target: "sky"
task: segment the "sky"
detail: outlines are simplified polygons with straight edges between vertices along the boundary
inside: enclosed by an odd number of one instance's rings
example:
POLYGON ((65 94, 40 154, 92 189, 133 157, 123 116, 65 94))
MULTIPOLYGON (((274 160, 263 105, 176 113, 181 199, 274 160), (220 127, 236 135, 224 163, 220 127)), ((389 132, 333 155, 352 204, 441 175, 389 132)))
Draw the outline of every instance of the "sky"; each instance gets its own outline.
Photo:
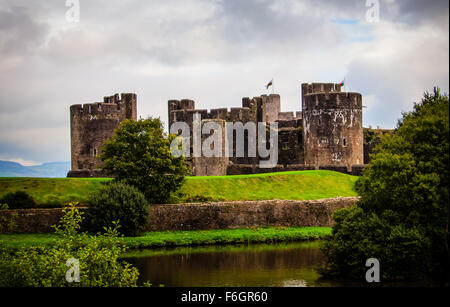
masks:
POLYGON ((402 112, 411 111, 415 102, 420 101, 425 91, 432 91, 435 85, 448 94, 449 88, 449 0, 338 0, 117 0, 0 0, 0 160, 16 161, 28 165, 54 161, 70 161, 70 134, 69 105, 96 102, 116 93, 136 93, 138 97, 138 117, 159 117, 167 124, 167 100, 192 98, 200 109, 240 107, 242 97, 253 97, 268 93, 264 86, 273 79, 275 92, 281 95, 281 111, 299 111, 301 107, 300 83, 345 81, 345 91, 354 91, 363 94, 363 126, 394 128, 402 112))

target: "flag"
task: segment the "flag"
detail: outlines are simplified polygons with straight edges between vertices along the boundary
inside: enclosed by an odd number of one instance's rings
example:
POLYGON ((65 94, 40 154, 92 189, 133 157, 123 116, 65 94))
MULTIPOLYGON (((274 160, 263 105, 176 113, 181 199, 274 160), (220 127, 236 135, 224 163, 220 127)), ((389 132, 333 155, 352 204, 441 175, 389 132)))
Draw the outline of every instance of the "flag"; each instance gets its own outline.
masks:
POLYGON ((266 89, 270 88, 269 87, 273 85, 273 79, 266 85, 266 89))
POLYGON ((344 86, 345 84, 345 79, 338 84, 340 86, 344 86))

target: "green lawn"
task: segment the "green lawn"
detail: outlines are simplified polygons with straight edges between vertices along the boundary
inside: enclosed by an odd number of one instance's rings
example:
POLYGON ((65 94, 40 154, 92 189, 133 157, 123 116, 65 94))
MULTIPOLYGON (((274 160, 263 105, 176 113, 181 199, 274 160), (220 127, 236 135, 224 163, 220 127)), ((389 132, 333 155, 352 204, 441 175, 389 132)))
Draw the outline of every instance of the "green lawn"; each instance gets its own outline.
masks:
POLYGON ((245 175, 209 177, 191 177, 187 178, 186 183, 181 190, 188 195, 195 195, 210 196, 214 198, 222 198, 226 200, 270 200, 275 199, 306 200, 337 197, 358 196, 355 190, 355 183, 358 177, 331 171, 298 171, 274 173, 251 175, 245 175))
MULTIPOLYGON (((357 196, 355 189, 355 183, 358 177, 331 171, 318 171, 312 170, 250 175, 225 176, 213 177, 187 177, 181 191, 188 197, 196 196, 207 197, 220 200, 264 200, 277 199, 306 200, 344 196, 357 196)), ((72 201, 86 202, 89 194, 99 188, 101 184, 110 180, 102 178, 83 178, 79 179, 65 178, 58 179, 36 178, 0 178, 0 197, 10 192, 21 190, 30 194, 42 206, 51 206, 65 204, 72 201)))
MULTIPOLYGON (((312 240, 320 239, 327 235, 331 234, 331 228, 327 227, 260 227, 256 228, 234 229, 195 231, 174 231, 150 232, 138 237, 126 237, 122 239, 127 246, 132 249, 174 246, 210 245, 219 244, 258 243, 312 240)), ((14 234, 10 235, 0 235, 0 244, 9 249, 16 249, 21 247, 40 246, 51 245, 56 236, 51 234, 14 234)))
POLYGON ((25 191, 30 195, 42 206, 59 206, 70 202, 77 201, 82 203, 87 201, 88 195, 100 187, 102 183, 111 179, 97 178, 82 179, 74 178, 0 178, 0 197, 10 192, 21 191, 25 191))

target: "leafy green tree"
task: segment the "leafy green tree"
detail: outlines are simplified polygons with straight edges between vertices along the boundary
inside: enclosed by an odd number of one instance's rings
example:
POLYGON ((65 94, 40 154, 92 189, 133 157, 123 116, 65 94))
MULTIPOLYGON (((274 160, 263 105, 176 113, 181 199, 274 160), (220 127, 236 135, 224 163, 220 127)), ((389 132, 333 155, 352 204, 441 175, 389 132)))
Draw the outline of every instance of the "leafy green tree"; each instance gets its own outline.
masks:
POLYGON ((433 93, 426 93, 421 103, 415 104, 412 112, 404 113, 394 133, 384 135, 371 157, 371 161, 356 186, 361 198, 358 209, 336 212, 335 216, 337 224, 333 230, 333 234, 324 245, 324 251, 328 258, 327 268, 328 273, 334 272, 342 276, 360 279, 364 266, 364 261, 368 258, 374 257, 379 259, 383 268, 384 277, 392 279, 422 276, 448 276, 449 268, 448 232, 449 218, 449 108, 448 95, 440 93, 439 89, 435 88, 433 93))
POLYGON ((100 158, 104 163, 103 168, 109 174, 114 176, 116 181, 121 181, 125 183, 136 187, 142 192, 150 203, 166 203, 170 198, 172 193, 178 190, 181 186, 188 169, 185 163, 184 157, 175 157, 171 154, 170 145, 175 136, 172 135, 168 136, 164 133, 162 124, 159 118, 150 118, 146 119, 140 119, 137 121, 127 120, 121 123, 120 127, 115 131, 114 135, 110 141, 105 142, 100 158))

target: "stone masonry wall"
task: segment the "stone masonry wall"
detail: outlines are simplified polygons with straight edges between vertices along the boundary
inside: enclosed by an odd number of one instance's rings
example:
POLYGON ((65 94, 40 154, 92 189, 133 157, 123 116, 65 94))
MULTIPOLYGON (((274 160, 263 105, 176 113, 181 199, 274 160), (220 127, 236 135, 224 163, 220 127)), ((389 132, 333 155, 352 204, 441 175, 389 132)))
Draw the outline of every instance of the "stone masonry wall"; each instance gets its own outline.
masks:
MULTIPOLYGON (((148 224, 145 228, 145 231, 186 230, 231 229, 264 226, 284 226, 288 227, 313 226, 328 227, 333 225, 332 213, 338 209, 355 205, 359 201, 357 197, 327 199, 303 201, 281 200, 255 201, 244 201, 209 203, 175 204, 157 205, 151 207, 148 224)), ((10 210, 0 211, 0 232, 7 233, 7 224, 13 215, 17 214, 15 233, 53 233, 52 225, 56 224, 62 216, 62 209, 33 209, 29 210, 10 210)), ((80 208, 81 212, 87 208, 80 208)))

